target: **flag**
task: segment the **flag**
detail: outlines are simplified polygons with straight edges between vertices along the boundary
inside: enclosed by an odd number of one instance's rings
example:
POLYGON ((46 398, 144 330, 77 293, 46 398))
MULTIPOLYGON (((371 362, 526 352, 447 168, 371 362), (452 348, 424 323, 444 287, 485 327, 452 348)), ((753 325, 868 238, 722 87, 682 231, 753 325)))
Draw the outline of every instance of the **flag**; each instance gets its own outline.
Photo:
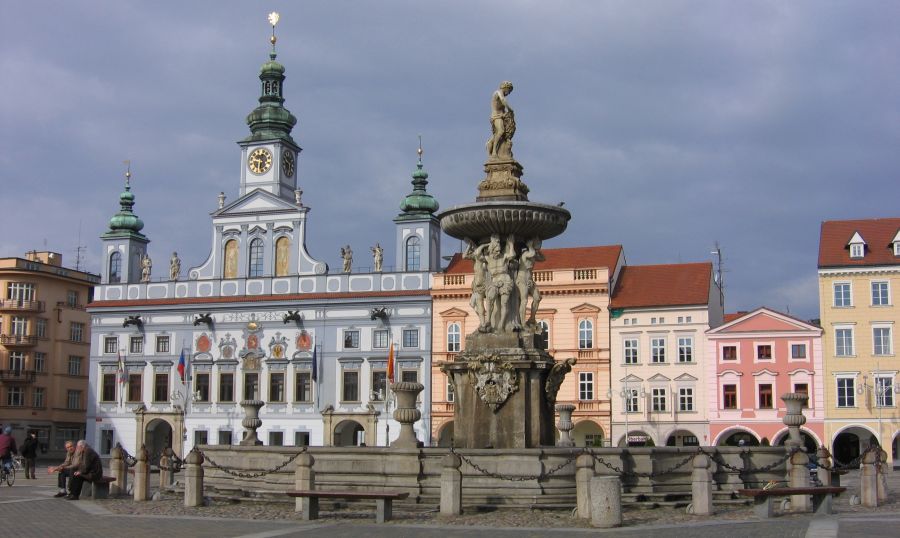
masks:
POLYGON ((117 356, 118 367, 117 374, 117 379, 119 384, 124 384, 127 380, 125 373, 124 365, 124 361, 120 349, 117 356))
POLYGON ((318 374, 317 353, 317 348, 314 337, 313 344, 312 366, 311 377, 312 381, 317 381, 318 374))
POLYGON ((182 348, 179 360, 177 367, 177 370, 181 378, 183 384, 185 380, 185 370, 186 366, 184 349, 182 348))
POLYGON ((389 349, 389 353, 387 365, 387 376, 389 383, 394 383, 394 347, 392 342, 389 349))

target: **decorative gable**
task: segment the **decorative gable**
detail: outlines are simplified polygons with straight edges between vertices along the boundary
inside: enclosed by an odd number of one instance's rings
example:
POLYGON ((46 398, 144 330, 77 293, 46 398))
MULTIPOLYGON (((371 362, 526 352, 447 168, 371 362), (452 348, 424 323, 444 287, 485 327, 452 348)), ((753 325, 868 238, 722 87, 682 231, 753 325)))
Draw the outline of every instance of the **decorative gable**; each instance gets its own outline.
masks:
POLYGON ((587 303, 583 303, 570 309, 571 312, 577 314, 595 314, 601 312, 602 310, 601 308, 591 304, 587 303))
POLYGON ((697 378, 686 373, 684 373, 675 378, 675 381, 682 382, 695 382, 699 380, 697 378))
POLYGON ((647 380, 650 382, 667 382, 671 381, 669 378, 661 374, 656 374, 647 380))
POLYGON ((644 380, 642 378, 638 377, 633 374, 630 374, 626 377, 621 379, 620 382, 625 383, 640 383, 644 380))
POLYGON ((455 307, 439 313, 440 316, 444 318, 464 318, 468 316, 468 312, 455 307))
POLYGON ((850 257, 854 259, 863 258, 865 254, 866 243, 863 239, 859 232, 854 232, 854 234, 851 238, 847 245, 850 251, 850 257))
POLYGON ((257 189, 239 198, 230 204, 212 214, 215 217, 238 216, 244 216, 251 213, 294 212, 302 209, 295 205, 266 191, 257 189))

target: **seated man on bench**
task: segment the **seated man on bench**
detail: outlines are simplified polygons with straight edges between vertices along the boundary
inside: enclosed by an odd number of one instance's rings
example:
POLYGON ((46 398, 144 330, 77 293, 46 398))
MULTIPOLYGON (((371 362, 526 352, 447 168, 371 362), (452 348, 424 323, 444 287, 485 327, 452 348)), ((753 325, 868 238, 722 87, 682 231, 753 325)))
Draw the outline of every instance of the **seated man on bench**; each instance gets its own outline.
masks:
POLYGON ((98 454, 83 440, 79 440, 76 446, 75 455, 73 459, 76 464, 69 482, 70 489, 69 494, 66 498, 69 500, 78 500, 81 492, 84 481, 93 482, 103 478, 102 462, 98 454))

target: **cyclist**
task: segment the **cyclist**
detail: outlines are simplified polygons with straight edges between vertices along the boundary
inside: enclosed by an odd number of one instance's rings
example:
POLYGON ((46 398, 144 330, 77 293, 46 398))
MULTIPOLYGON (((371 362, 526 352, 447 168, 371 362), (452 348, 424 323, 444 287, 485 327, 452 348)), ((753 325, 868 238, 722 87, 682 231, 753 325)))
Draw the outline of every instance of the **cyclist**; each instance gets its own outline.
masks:
POLYGON ((10 426, 6 426, 0 434, 0 462, 6 471, 10 471, 13 467, 13 455, 18 454, 15 438, 11 434, 12 429, 10 426))

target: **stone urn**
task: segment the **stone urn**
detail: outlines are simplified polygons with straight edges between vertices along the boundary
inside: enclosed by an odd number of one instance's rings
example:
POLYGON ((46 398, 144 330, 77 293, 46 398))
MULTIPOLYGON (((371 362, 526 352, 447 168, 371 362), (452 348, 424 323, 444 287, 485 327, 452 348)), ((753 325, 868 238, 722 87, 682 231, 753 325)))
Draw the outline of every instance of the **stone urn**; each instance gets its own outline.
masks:
POLYGON ((559 420, 557 423, 557 427, 560 432, 560 436, 556 444, 559 447, 571 447, 575 446, 575 442, 571 437, 569 432, 575 427, 571 419, 573 411, 575 410, 575 405, 571 404, 559 404, 554 407, 559 415, 559 420))
POLYGON ((242 421, 242 425, 246 430, 245 438, 241 440, 239 444, 243 446, 258 446, 264 443, 258 438, 257 429, 261 426, 262 421, 259 417, 259 411, 266 403, 260 400, 244 400, 239 403, 244 409, 245 413, 245 417, 242 421))
POLYGON ((416 407, 416 400, 419 393, 424 390, 424 386, 420 383, 410 382, 399 382, 391 385, 391 389, 394 393, 397 406, 393 413, 393 418, 399 422, 401 426, 398 438, 389 446, 400 448, 417 448, 418 444, 418 440, 415 435, 413 424, 421 418, 421 413, 416 407))
POLYGON ((786 406, 786 413, 783 419, 783 423, 788 427, 789 435, 789 439, 785 445, 800 447, 804 445, 800 432, 800 427, 806 422, 806 418, 802 411, 803 407, 807 404, 809 398, 807 394, 799 393, 786 393, 780 397, 786 406))

